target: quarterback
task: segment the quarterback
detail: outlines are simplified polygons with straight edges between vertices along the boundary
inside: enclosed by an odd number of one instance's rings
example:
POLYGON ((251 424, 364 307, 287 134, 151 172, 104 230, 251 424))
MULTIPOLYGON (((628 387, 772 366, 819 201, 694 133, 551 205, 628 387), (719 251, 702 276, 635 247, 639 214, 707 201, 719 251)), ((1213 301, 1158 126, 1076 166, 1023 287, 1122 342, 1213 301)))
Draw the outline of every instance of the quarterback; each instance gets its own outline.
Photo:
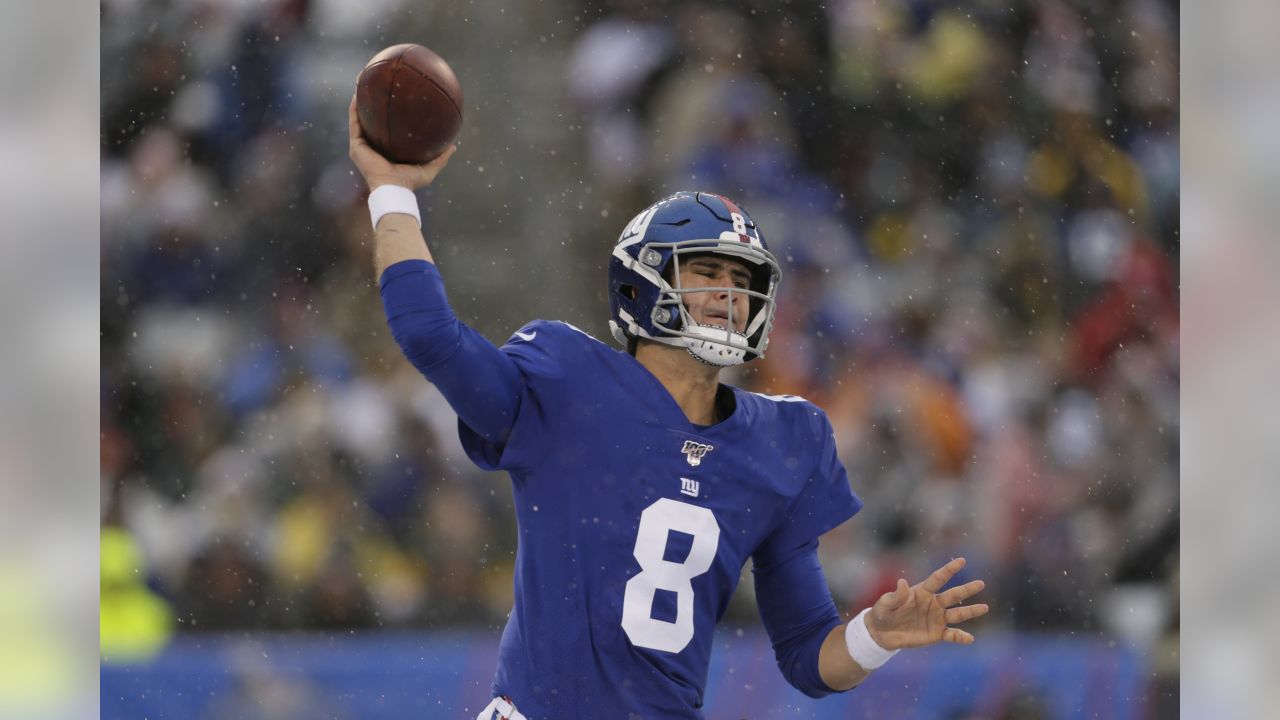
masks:
POLYGON ((813 698, 853 688, 900 649, 942 642, 970 644, 974 637, 954 625, 987 613, 986 604, 962 604, 984 587, 980 580, 942 590, 965 563, 957 557, 915 586, 904 580, 847 623, 841 621, 817 559, 818 538, 861 509, 836 452, 831 426, 822 410, 800 397, 756 395, 718 382, 720 369, 760 358, 767 348, 781 272, 747 211, 721 195, 683 191, 652 204, 627 224, 613 248, 608 277, 612 335, 624 348, 616 349, 565 323, 536 320, 517 330, 500 349, 459 321, 448 304, 441 278, 424 241, 412 190, 428 185, 446 165, 455 147, 424 166, 393 165, 363 139, 352 100, 349 155, 369 186, 377 273, 388 323, 406 358, 444 394, 458 415, 462 443, 477 466, 510 473, 518 526, 514 605, 502 637, 492 695, 478 720, 541 720, 583 718, 701 718, 713 633, 750 558, 759 610, 783 676, 797 689, 813 698))

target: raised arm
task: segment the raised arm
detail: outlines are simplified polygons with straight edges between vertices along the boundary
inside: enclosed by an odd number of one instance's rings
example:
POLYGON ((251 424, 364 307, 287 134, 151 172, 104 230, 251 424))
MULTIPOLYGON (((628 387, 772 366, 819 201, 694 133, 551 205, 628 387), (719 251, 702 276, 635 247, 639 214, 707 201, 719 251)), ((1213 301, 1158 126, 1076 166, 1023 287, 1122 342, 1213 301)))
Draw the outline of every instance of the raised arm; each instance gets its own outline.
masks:
POLYGON ((349 156, 371 189, 391 198, 393 210, 381 216, 374 230, 374 262, 389 327, 408 360, 442 392, 464 424, 498 447, 504 445, 522 401, 523 379, 513 360, 457 318, 447 301, 443 283, 421 232, 412 191, 431 184, 457 148, 451 145, 441 156, 423 166, 393 164, 376 152, 365 140, 356 114, 356 100, 353 96, 349 109, 349 156))

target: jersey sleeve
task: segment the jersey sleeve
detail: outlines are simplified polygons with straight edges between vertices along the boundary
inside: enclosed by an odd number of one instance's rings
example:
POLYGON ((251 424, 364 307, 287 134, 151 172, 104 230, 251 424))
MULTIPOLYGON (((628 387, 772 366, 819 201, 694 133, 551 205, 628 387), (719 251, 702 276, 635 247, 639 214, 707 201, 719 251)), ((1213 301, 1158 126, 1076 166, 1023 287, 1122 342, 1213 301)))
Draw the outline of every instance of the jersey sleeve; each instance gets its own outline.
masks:
POLYGON ((799 444, 814 443, 816 461, 810 474, 788 507, 780 523, 753 554, 753 573, 761 618, 772 643, 778 666, 789 683, 810 697, 821 697, 836 692, 822 681, 818 668, 820 649, 827 636, 841 621, 817 556, 818 537, 852 517, 863 505, 851 488, 846 472, 837 455, 833 429, 823 410, 806 402, 801 406, 806 418, 798 424, 801 429, 795 441, 799 444))
POLYGON ((834 432, 825 412, 806 401, 802 407, 807 414, 797 443, 812 443, 815 448, 814 456, 817 460, 809 476, 792 500, 779 524, 757 552, 766 560, 772 560, 779 556, 791 556, 797 548, 804 546, 850 518, 860 510, 863 504, 860 498, 852 490, 844 467, 837 455, 834 432))
POLYGON ((460 418, 458 435, 469 458, 481 469, 511 471, 531 468, 536 465, 547 447, 549 419, 547 415, 548 401, 554 394, 554 384, 566 374, 565 360, 572 352, 564 346, 573 340, 571 331, 567 333, 561 323, 538 320, 529 323, 514 333, 499 350, 514 363, 522 379, 521 400, 509 433, 503 442, 499 443, 472 428, 460 418))
POLYGON ((509 435, 522 393, 522 376, 512 360, 481 335, 458 319, 448 303, 442 278, 435 265, 419 258, 394 264, 384 271, 380 279, 380 289, 389 329, 407 359, 439 389, 462 420, 492 442, 501 443, 509 435))
POLYGON ((777 554, 767 560, 758 557, 752 565, 757 602, 762 622, 770 638, 778 667, 789 684, 811 697, 822 697, 835 692, 822 680, 819 668, 819 658, 822 645, 831 631, 842 623, 817 556, 818 541, 815 539, 796 549, 788 557, 777 554))

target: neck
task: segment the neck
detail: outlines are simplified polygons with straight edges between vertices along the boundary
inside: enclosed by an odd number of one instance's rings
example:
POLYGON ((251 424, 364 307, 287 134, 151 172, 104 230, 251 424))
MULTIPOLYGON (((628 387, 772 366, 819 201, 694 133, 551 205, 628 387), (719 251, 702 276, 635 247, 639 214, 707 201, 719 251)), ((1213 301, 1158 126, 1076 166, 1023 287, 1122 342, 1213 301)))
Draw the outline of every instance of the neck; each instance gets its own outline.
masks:
POLYGON ((690 355, 686 349, 642 340, 636 349, 634 358, 659 380, 680 407, 690 422, 699 425, 712 425, 722 419, 716 417, 715 403, 718 386, 719 368, 701 362, 690 355))

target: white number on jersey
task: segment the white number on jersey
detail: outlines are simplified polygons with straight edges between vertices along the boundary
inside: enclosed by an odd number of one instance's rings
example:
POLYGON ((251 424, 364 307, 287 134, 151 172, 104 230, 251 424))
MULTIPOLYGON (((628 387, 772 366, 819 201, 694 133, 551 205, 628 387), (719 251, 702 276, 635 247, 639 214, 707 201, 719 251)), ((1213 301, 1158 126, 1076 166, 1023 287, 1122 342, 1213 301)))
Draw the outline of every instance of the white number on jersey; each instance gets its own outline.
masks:
POLYGON ((693 610, 694 594, 691 579, 707 572, 712 564, 718 545, 720 529, 714 515, 709 509, 662 497, 642 512, 633 554, 643 570, 627 582, 624 593, 622 627, 633 645, 673 653, 681 652, 694 636, 693 610), (688 556, 683 562, 673 562, 663 559, 669 535, 672 530, 691 535, 693 539, 688 556), (677 594, 677 610, 674 622, 652 618, 652 608, 658 588, 677 594))

